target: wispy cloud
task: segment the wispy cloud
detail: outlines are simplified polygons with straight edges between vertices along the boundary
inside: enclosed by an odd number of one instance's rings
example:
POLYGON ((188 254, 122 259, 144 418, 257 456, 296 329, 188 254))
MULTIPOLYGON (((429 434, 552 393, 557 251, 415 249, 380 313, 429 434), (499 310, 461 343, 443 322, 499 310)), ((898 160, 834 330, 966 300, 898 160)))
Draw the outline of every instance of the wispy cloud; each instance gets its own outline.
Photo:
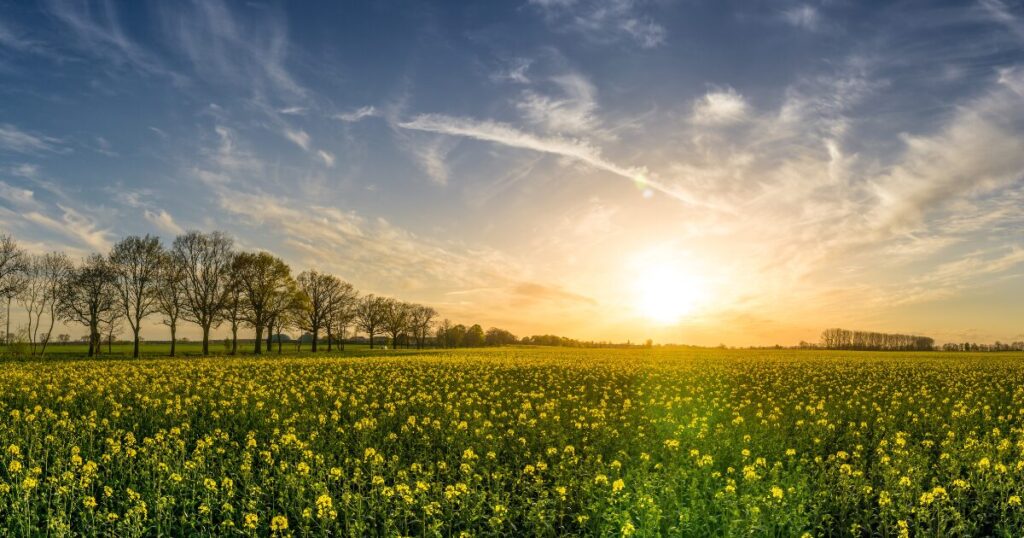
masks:
POLYGON ((109 229, 100 227, 99 223, 93 218, 73 208, 60 204, 56 204, 61 213, 60 217, 56 218, 39 211, 31 211, 24 213, 23 218, 29 222, 70 239, 81 245, 98 252, 106 252, 110 249, 112 233, 109 229))
POLYGON ((640 188, 652 189, 689 204, 703 206, 707 204, 688 193, 667 187, 653 179, 645 168, 624 166, 612 162, 603 157, 598 149, 583 141, 558 136, 542 137, 521 131, 509 125, 491 121, 481 121, 435 114, 425 114, 397 124, 400 128, 472 138, 478 140, 565 157, 631 181, 640 188))
POLYGON ((14 152, 30 154, 35 153, 60 151, 61 140, 53 137, 26 132, 11 124, 0 124, 0 149, 14 152))
POLYGON ((578 73, 568 73, 550 78, 552 82, 560 91, 561 95, 555 98, 532 90, 525 90, 516 105, 527 120, 554 132, 575 134, 592 131, 598 123, 595 113, 597 108, 596 97, 597 90, 587 78, 578 73))
POLYGON ((182 9, 182 5, 163 6, 162 20, 166 34, 176 50, 189 60, 198 76, 217 84, 226 84, 251 93, 257 99, 271 93, 276 100, 288 103, 283 107, 272 107, 265 109, 271 113, 285 113, 278 110, 295 112, 303 108, 309 92, 292 74, 286 66, 290 49, 286 21, 282 12, 266 9, 266 17, 238 22, 227 4, 219 0, 209 0, 194 4, 194 10, 182 9))
POLYGON ((131 39, 122 25, 115 3, 109 0, 94 3, 65 0, 49 0, 47 4, 48 12, 69 31, 68 35, 83 53, 106 60, 118 66, 126 66, 147 74, 170 77, 175 83, 182 83, 184 78, 168 68, 154 55, 131 39))
POLYGON ((291 129, 285 129, 283 133, 285 137, 306 151, 309 151, 311 140, 309 135, 304 130, 300 129, 293 130, 291 129))
POLYGON ((553 27, 576 32, 595 42, 607 42, 623 40, 631 41, 643 48, 654 48, 666 43, 667 33, 663 25, 654 20, 652 16, 642 13, 645 3, 638 0, 530 0, 529 3, 541 10, 545 18, 553 27))
POLYGON ((732 123, 742 120, 748 112, 748 105, 744 97, 731 88, 708 92, 693 104, 693 121, 699 124, 710 125, 718 125, 732 123))
POLYGON ((979 5, 991 15, 993 19, 1002 24, 1018 38, 1024 41, 1024 12, 1016 15, 1007 4, 1001 0, 980 0, 979 5))
POLYGON ((334 167, 335 163, 335 156, 327 151, 321 150, 317 150, 316 153, 318 157, 322 160, 327 167, 334 167))
POLYGON ((143 214, 145 218, 159 230, 170 235, 175 236, 184 233, 184 229, 176 223, 172 216, 165 209, 146 209, 143 214))
POLYGON ((334 117, 339 120, 346 122, 357 122, 365 118, 378 116, 381 113, 373 106, 363 106, 348 112, 336 114, 334 117))
POLYGON ((804 4, 791 7, 782 12, 782 17, 784 21, 794 26, 808 30, 815 31, 819 29, 821 25, 821 16, 817 8, 810 5, 804 4))

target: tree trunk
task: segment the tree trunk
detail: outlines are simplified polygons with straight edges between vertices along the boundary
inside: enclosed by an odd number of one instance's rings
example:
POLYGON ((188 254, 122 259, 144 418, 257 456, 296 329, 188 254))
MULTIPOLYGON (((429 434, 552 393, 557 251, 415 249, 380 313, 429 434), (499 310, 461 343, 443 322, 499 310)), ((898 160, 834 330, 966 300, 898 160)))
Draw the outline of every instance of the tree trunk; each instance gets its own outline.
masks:
POLYGON ((327 351, 329 354, 332 350, 332 343, 333 337, 330 325, 328 325, 327 330, 327 351))
POLYGON ((171 335, 170 350, 170 356, 173 357, 175 356, 176 340, 176 322, 172 322, 170 326, 171 335))
POLYGON ((210 326, 211 325, 207 324, 203 326, 203 333, 202 354, 207 357, 209 353, 209 340, 210 326))
POLYGON ((312 339, 311 350, 314 354, 317 350, 318 334, 319 329, 318 328, 314 328, 312 332, 312 339))
POLYGON ((232 327, 232 338, 231 355, 237 355, 237 324, 233 322, 232 327))
POLYGON ((140 354, 140 339, 139 341, 140 324, 136 323, 134 330, 133 358, 139 358, 140 354))
POLYGON ((278 339, 278 353, 279 355, 282 354, 282 339, 279 334, 278 339))
POLYGON ((372 330, 371 330, 367 332, 369 337, 370 343, 370 349, 374 349, 374 334, 372 330))
POLYGON ((268 353, 272 352, 273 323, 268 321, 267 328, 268 332, 267 337, 267 346, 266 346, 268 353))
POLYGON ((254 347, 254 355, 260 355, 262 350, 262 334, 263 328, 261 324, 256 324, 255 330, 256 330, 255 340, 254 347))

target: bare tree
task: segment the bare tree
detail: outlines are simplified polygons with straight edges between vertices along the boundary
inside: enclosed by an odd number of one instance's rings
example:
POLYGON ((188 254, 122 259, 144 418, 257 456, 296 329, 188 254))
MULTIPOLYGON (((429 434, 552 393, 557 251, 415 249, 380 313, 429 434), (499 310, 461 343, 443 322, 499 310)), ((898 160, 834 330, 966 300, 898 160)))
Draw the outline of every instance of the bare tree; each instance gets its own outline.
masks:
POLYGON ((174 259, 170 254, 165 252, 159 262, 157 277, 158 284, 155 289, 156 305, 156 311, 163 315, 163 324, 169 327, 171 335, 170 348, 170 356, 175 356, 176 346, 176 334, 177 324, 185 305, 185 296, 184 292, 185 278, 183 268, 177 265, 174 259))
POLYGON ((342 284, 341 280, 334 276, 324 273, 320 273, 315 270, 301 272, 296 279, 299 288, 305 296, 307 308, 300 323, 300 328, 310 332, 312 336, 311 348, 312 352, 317 352, 320 329, 328 326, 328 320, 334 307, 333 303, 337 298, 339 288, 342 284))
POLYGON ((452 347, 450 338, 453 327, 451 320, 445 318, 439 325, 436 332, 436 338, 439 344, 444 348, 452 347))
POLYGON ((116 338, 121 332, 123 328, 123 322, 125 318, 124 314, 121 310, 118 305, 100 318, 99 329, 100 334, 104 336, 108 347, 108 354, 112 354, 112 346, 116 338))
POLYGON ((211 327, 217 327, 223 319, 224 307, 227 300, 233 259, 232 240, 222 232, 214 232, 207 234, 196 231, 190 231, 176 238, 173 243, 171 252, 176 264, 180 265, 184 273, 184 301, 183 317, 199 325, 203 332, 202 351, 204 355, 209 355, 209 339, 211 327))
POLYGON ((233 275, 232 281, 229 286, 228 297, 225 307, 225 318, 229 323, 231 332, 230 351, 231 355, 237 355, 238 331, 239 327, 246 318, 244 308, 245 304, 241 282, 233 275))
POLYGON ((54 252, 43 255, 31 256, 25 274, 25 281, 18 298, 21 305, 25 308, 28 318, 28 336, 31 352, 34 356, 38 348, 40 355, 44 354, 57 318, 58 294, 73 267, 69 258, 63 253, 54 252), (48 317, 48 328, 43 332, 44 316, 48 317))
MULTIPOLYGON (((257 253, 240 253, 235 256, 232 266, 233 275, 239 286, 243 301, 243 312, 246 319, 256 330, 254 349, 255 354, 261 354, 262 333, 263 327, 268 327, 270 337, 273 333, 274 322, 279 321, 273 317, 287 308, 287 301, 282 301, 282 294, 293 293, 294 281, 290 274, 290 267, 278 258, 264 252, 257 253)), ((268 352, 271 345, 268 340, 268 352)))
MULTIPOLYGON (((282 342, 281 335, 284 330, 291 327, 297 326, 306 309, 306 297, 302 294, 294 280, 289 275, 284 289, 277 291, 272 295, 267 308, 269 334, 273 336, 276 327, 278 340, 278 353, 282 353, 282 342)), ((270 350, 270 339, 268 335, 268 353, 270 350)))
POLYGON ((386 314, 387 302, 386 298, 368 294, 361 299, 356 306, 355 319, 357 326, 369 336, 371 349, 374 349, 374 337, 383 326, 386 314))
POLYGON ((142 319, 155 312, 158 307, 156 288, 159 283, 160 262, 164 251, 157 237, 146 235, 145 237, 133 236, 126 237, 114 245, 109 257, 112 268, 116 277, 116 284, 121 312, 128 323, 133 334, 133 357, 138 358, 140 354, 140 332, 142 319))
POLYGON ((414 334, 416 341, 417 349, 422 349, 425 344, 430 328, 437 313, 434 308, 422 305, 413 305, 410 318, 410 326, 414 334))
POLYGON ((113 272, 106 258, 98 254, 92 254, 81 265, 70 272, 66 283, 62 285, 58 301, 60 317, 68 321, 80 323, 89 329, 89 345, 88 356, 92 357, 99 351, 100 335, 99 327, 102 320, 118 307, 118 303, 113 272))
POLYGON ((395 299, 390 298, 385 301, 383 324, 384 329, 391 335, 393 349, 398 349, 399 338, 408 330, 411 311, 411 305, 395 299))
POLYGON ((339 280, 339 283, 328 300, 329 305, 327 309, 324 322, 327 331, 328 351, 332 351, 332 345, 335 334, 339 335, 341 350, 344 350, 344 341, 347 329, 353 322, 355 315, 355 309, 358 299, 358 294, 352 284, 339 280))
POLYGON ((19 247, 14 239, 9 234, 0 234, 0 296, 7 300, 6 318, 6 327, 3 340, 6 346, 10 337, 10 309, 11 303, 25 284, 25 273, 28 263, 28 257, 24 250, 19 247))

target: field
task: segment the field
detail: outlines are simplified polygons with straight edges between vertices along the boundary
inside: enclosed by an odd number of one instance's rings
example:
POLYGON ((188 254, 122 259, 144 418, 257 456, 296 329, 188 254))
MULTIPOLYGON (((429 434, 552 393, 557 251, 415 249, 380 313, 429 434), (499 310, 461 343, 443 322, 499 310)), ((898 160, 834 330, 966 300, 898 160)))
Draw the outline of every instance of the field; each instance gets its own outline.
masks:
POLYGON ((510 348, 365 357, 238 358, 25 362, 0 364, 0 535, 295 535, 512 536, 529 535, 798 536, 1019 535, 1024 527, 1024 358, 1019 354, 890 354, 775 351, 589 350, 510 348))

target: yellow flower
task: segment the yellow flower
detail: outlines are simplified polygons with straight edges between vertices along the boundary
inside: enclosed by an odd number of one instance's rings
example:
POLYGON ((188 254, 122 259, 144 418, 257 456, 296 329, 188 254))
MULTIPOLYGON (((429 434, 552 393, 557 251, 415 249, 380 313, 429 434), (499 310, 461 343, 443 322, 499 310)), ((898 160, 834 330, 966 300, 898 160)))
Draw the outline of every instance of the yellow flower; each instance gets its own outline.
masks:
POLYGON ((282 515, 277 515, 272 518, 271 522, 270 527, 272 531, 282 531, 288 529, 288 518, 282 515))
POLYGON ((244 526, 249 529, 256 529, 259 519, 257 514, 253 513, 247 513, 244 517, 244 526))
POLYGON ((613 482, 612 487, 613 492, 618 492, 624 489, 624 482, 622 479, 618 479, 613 482))
POLYGON ((775 499, 782 499, 784 495, 784 493, 783 489, 777 486, 772 486, 771 491, 771 496, 775 499))
POLYGON ((1016 495, 1014 495, 1009 497, 1008 501, 1008 505, 1013 506, 1020 506, 1021 504, 1021 497, 1016 495))

